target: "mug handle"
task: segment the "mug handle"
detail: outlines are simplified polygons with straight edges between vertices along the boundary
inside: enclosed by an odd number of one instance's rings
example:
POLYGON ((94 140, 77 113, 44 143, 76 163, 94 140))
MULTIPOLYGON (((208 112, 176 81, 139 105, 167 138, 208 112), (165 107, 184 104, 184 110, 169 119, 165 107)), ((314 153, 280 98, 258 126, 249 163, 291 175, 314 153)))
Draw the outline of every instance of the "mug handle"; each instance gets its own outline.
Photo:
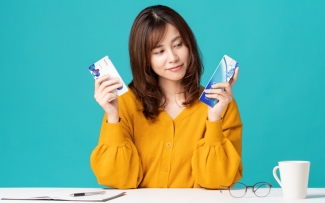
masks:
POLYGON ((276 172, 279 168, 279 166, 275 166, 273 170, 273 175, 276 180, 281 187, 282 187, 282 184, 279 178, 278 177, 276 172))

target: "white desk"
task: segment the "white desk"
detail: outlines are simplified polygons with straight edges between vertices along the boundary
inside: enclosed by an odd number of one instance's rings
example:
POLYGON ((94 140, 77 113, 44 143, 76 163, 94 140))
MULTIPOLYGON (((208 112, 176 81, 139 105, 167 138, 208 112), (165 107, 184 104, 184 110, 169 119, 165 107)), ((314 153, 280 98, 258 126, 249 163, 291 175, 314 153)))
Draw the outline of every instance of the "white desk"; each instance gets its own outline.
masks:
MULTIPOLYGON (((217 190, 195 189, 143 189, 119 190, 128 193, 124 196, 108 201, 110 203, 174 203, 180 203, 184 202, 189 203, 215 203, 220 202, 233 203, 265 203, 280 203, 284 202, 293 203, 291 202, 307 203, 311 202, 316 203, 325 203, 325 188, 309 188, 307 194, 307 199, 295 200, 284 199, 282 196, 282 190, 279 188, 272 188, 269 196, 262 198, 257 197, 249 190, 244 198, 234 198, 229 195, 229 193, 221 193, 217 190)), ((0 198, 6 197, 29 196, 37 196, 59 190, 66 189, 64 188, 0 188, 0 198)), ((19 202, 34 203, 41 203, 45 202, 49 203, 51 201, 43 201, 37 200, 33 201, 11 200, 0 200, 1 203, 14 203, 19 202)), ((83 188, 85 192, 89 188, 83 188)))

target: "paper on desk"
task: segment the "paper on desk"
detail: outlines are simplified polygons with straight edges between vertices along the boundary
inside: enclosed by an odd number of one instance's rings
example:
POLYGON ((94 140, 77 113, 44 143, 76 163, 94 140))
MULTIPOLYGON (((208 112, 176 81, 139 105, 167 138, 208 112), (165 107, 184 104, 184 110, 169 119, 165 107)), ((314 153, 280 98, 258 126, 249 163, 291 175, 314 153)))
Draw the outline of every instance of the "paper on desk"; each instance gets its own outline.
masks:
POLYGON ((106 190, 102 189, 81 189, 77 188, 79 189, 64 189, 57 191, 49 193, 45 195, 33 197, 8 197, 0 199, 2 200, 45 200, 66 201, 73 201, 92 202, 105 202, 122 196, 126 194, 127 193, 119 190, 111 189, 106 190), (71 197, 70 194, 75 193, 95 192, 99 192, 97 191, 105 191, 105 194, 99 195, 83 196, 75 197, 71 197))

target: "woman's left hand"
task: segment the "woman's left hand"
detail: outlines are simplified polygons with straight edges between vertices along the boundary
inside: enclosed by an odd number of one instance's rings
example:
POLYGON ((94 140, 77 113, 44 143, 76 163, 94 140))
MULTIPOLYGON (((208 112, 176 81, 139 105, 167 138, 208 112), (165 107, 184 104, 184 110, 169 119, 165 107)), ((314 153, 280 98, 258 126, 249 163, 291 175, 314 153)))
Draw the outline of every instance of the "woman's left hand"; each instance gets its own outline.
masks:
POLYGON ((212 85, 212 89, 206 89, 205 92, 206 93, 206 97, 210 98, 214 98, 219 100, 218 102, 213 108, 209 106, 208 109, 208 120, 214 122, 222 119, 221 115, 224 110, 231 101, 232 101, 233 97, 232 87, 235 83, 237 79, 238 76, 239 66, 235 71, 234 75, 230 81, 229 82, 225 82, 219 83, 212 85))

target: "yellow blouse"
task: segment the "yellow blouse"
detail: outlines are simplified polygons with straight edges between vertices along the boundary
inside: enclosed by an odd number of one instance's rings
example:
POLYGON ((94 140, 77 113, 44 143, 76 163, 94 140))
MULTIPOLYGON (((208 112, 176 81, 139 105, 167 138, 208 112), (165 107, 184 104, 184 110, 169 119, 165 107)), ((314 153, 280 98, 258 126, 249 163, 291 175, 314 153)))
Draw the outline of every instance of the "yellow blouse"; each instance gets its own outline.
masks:
POLYGON ((98 144, 91 154, 91 166, 99 184, 117 188, 136 188, 140 187, 153 188, 187 188, 200 187, 214 189, 224 186, 228 186, 242 178, 242 163, 241 159, 242 143, 242 125, 237 105, 234 99, 223 112, 222 120, 215 122, 207 121, 208 106, 198 100, 192 105, 184 110, 173 120, 163 109, 155 122, 146 119, 141 111, 142 105, 136 98, 133 92, 130 90, 118 98, 120 117, 120 122, 116 124, 106 123, 106 115, 104 115, 98 144))

